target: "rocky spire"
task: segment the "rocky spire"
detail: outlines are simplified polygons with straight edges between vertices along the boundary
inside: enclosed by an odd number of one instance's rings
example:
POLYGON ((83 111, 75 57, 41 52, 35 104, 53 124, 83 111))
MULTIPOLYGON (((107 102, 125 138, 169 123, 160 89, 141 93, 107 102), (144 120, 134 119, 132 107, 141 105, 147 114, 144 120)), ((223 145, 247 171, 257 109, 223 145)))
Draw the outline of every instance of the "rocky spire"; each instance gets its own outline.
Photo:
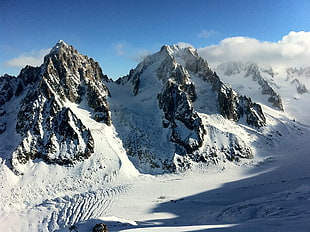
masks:
POLYGON ((77 51, 74 47, 67 45, 64 41, 60 40, 52 49, 50 53, 44 58, 43 71, 43 80, 42 82, 47 84, 46 88, 50 89, 49 92, 54 92, 63 99, 67 99, 72 102, 79 103, 84 99, 86 100, 88 104, 94 111, 94 116, 95 120, 104 122, 109 125, 111 124, 111 118, 110 118, 108 105, 106 98, 110 94, 107 88, 103 82, 108 81, 108 77, 102 73, 102 71, 98 63, 93 60, 93 59, 79 53, 77 51))
POLYGON ((22 95, 21 106, 17 116, 16 127, 17 132, 21 137, 20 145, 13 151, 11 162, 13 169, 16 173, 23 173, 23 165, 32 159, 40 158, 49 163, 66 164, 72 164, 77 161, 87 158, 94 152, 94 141, 90 131, 70 108, 66 102, 71 102, 79 105, 82 101, 89 106, 92 112, 92 116, 94 120, 110 125, 111 121, 110 112, 106 98, 109 96, 109 92, 104 83, 108 78, 103 74, 99 64, 92 59, 79 53, 76 49, 62 41, 59 41, 44 58, 44 63, 38 68, 29 67, 24 68, 16 79, 12 79, 11 84, 14 80, 17 84, 12 84, 15 95, 22 95))
POLYGON ((135 147, 136 141, 132 137, 147 137, 140 134, 136 136, 129 134, 124 134, 125 143, 126 149, 131 156, 138 154, 139 159, 143 159, 147 160, 151 156, 155 166, 170 170, 185 169, 189 167, 192 161, 214 162, 222 154, 230 160, 236 160, 240 158, 251 158, 252 154, 251 150, 238 136, 233 134, 227 135, 228 140, 225 145, 219 145, 209 144, 205 141, 211 140, 215 132, 220 130, 204 124, 198 108, 195 108, 195 103, 198 97, 197 84, 202 85, 203 92, 210 89, 214 98, 210 99, 198 99, 200 102, 207 101, 217 109, 214 114, 221 114, 224 118, 238 122, 242 118, 246 118, 245 122, 255 127, 260 127, 265 125, 265 119, 261 107, 250 99, 244 96, 239 96, 233 89, 222 82, 215 72, 210 69, 207 62, 199 56, 197 50, 192 48, 182 48, 176 45, 170 46, 164 45, 158 52, 145 58, 136 68, 130 71, 129 75, 118 80, 117 83, 124 85, 128 84, 132 86, 133 94, 139 102, 139 95, 144 96, 146 91, 152 93, 156 92, 150 85, 153 83, 160 83, 161 87, 157 86, 157 99, 159 109, 162 113, 162 127, 170 131, 170 135, 169 139, 175 148, 170 157, 164 160, 160 153, 156 155, 156 149, 150 149, 148 144, 139 144, 139 148, 135 147), (214 128, 209 130, 210 134, 208 134, 207 128, 214 128))

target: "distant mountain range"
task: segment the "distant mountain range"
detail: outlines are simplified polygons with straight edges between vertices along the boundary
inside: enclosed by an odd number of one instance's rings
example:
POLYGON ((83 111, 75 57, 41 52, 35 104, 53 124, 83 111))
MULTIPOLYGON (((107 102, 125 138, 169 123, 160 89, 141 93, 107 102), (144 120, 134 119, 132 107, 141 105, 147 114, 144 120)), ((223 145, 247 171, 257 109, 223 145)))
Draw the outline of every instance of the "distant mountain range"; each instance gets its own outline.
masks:
POLYGON ((7 165, 18 175, 27 172, 29 162, 41 161, 50 164, 71 166, 90 158, 95 154, 101 154, 104 159, 107 152, 106 147, 110 146, 110 150, 125 149, 128 158, 141 173, 159 173, 184 171, 194 166, 216 164, 223 162, 243 162, 254 157, 255 153, 250 135, 272 130, 267 117, 275 112, 286 117, 292 116, 293 111, 286 114, 289 101, 309 94, 310 67, 301 69, 288 68, 285 76, 278 77, 271 67, 263 68, 253 63, 227 63, 219 65, 214 71, 210 69, 207 62, 198 55, 197 50, 190 48, 182 48, 175 45, 162 47, 159 52, 148 56, 134 69, 130 70, 129 74, 114 81, 103 74, 99 64, 91 58, 81 54, 72 46, 60 40, 44 59, 44 63, 39 67, 26 66, 17 77, 5 75, 0 78, 0 149, 2 158, 7 161, 7 165), (114 133, 102 133, 110 127, 114 133), (112 144, 118 144, 115 148, 112 144))

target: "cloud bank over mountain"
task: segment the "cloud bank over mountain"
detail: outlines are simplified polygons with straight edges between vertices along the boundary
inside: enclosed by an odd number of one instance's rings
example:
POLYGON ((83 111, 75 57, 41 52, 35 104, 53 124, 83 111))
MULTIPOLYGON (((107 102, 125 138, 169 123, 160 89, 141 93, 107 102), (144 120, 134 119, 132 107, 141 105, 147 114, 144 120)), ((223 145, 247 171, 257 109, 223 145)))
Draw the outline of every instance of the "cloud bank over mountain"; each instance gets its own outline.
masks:
MULTIPOLYGON (((296 32, 292 31, 287 35, 283 36, 282 39, 276 42, 263 41, 253 38, 241 36, 225 38, 219 44, 203 47, 198 49, 199 55, 205 59, 209 64, 211 68, 215 68, 218 64, 232 61, 237 62, 253 62, 262 65, 270 66, 276 69, 279 68, 310 66, 310 32, 302 31, 296 32)), ((22 54, 17 57, 7 60, 4 64, 5 67, 16 67, 21 68, 27 66, 25 65, 37 66, 41 64, 45 55, 49 52, 50 48, 46 49, 36 50, 22 54)), ((146 56, 150 54, 149 50, 141 47, 136 48, 125 42, 120 42, 113 45, 115 53, 118 56, 126 57, 130 60, 139 62, 146 56)), ((180 42, 177 44, 181 47, 196 47, 191 44, 184 42, 180 42)), ((213 33, 217 33, 214 31, 202 31, 201 34, 213 33)))
POLYGON ((25 53, 15 58, 9 60, 5 62, 5 66, 10 67, 16 67, 21 68, 27 66, 25 65, 37 66, 41 65, 43 61, 45 55, 49 52, 51 48, 46 48, 48 49, 33 50, 29 53, 25 53))
POLYGON ((301 31, 297 32, 292 31, 287 35, 283 36, 281 40, 274 42, 260 41, 254 38, 240 36, 227 38, 223 40, 217 45, 213 45, 198 49, 200 56, 207 60, 211 67, 216 67, 219 63, 234 61, 248 61, 279 68, 286 67, 293 67, 310 66, 310 32, 301 31))

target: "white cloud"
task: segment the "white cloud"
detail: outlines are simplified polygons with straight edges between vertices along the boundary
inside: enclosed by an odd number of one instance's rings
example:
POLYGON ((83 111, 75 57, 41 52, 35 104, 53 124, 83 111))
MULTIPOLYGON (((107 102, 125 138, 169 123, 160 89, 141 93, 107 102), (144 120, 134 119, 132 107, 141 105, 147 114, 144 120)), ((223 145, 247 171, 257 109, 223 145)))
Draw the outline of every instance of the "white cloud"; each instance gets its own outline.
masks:
POLYGON ((139 62, 143 60, 146 56, 150 55, 150 52, 148 50, 144 49, 140 49, 136 50, 134 54, 132 55, 134 56, 131 56, 132 59, 139 62))
POLYGON ((184 42, 181 42, 177 43, 178 46, 182 48, 190 47, 194 47, 192 44, 184 42))
POLYGON ((217 34, 218 34, 218 32, 213 30, 202 30, 198 35, 198 37, 207 39, 208 38, 217 34))
POLYGON ((126 42, 121 42, 113 45, 115 51, 117 56, 123 56, 131 60, 137 61, 139 62, 143 60, 146 56, 150 54, 151 53, 147 50, 143 48, 137 48, 132 46, 126 42))
POLYGON ((126 44, 125 46, 125 43, 118 43, 114 45, 114 50, 115 48, 116 53, 118 56, 122 56, 126 55, 125 48, 126 44))
POLYGON ((215 68, 219 64, 224 62, 235 61, 247 62, 248 61, 279 68, 286 67, 295 67, 310 66, 310 32, 303 32, 305 31, 296 32, 292 31, 277 42, 268 42, 246 37, 232 37, 224 39, 217 45, 213 45, 203 48, 198 49, 199 54, 208 61, 211 67, 215 68))
POLYGON ((47 53, 48 54, 51 49, 49 47, 48 49, 34 50, 32 52, 23 54, 17 57, 12 59, 5 62, 5 66, 10 67, 25 67, 26 65, 37 66, 41 65, 43 63, 44 57, 47 53))

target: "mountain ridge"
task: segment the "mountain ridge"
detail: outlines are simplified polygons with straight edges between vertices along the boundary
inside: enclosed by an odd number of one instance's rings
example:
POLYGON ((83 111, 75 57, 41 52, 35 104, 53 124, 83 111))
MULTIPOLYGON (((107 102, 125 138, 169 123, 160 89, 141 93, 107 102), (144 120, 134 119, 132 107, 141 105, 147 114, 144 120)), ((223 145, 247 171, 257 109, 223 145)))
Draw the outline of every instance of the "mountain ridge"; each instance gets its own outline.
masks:
POLYGON ((262 93, 262 87, 252 75, 246 75, 250 66, 242 64, 244 68, 226 76, 226 68, 210 70, 207 61, 197 55, 197 49, 165 45, 156 53, 147 57, 125 76, 114 82, 103 74, 99 64, 60 40, 40 67, 24 67, 18 77, 6 75, 0 78, 0 199, 0 231, 91 231, 95 224, 106 223, 111 231, 131 230, 136 231, 154 230, 162 231, 197 230, 198 226, 182 226, 200 224, 199 229, 213 229, 213 225, 225 228, 228 222, 236 225, 227 226, 238 230, 261 230, 263 223, 267 231, 297 228, 291 221, 297 222, 301 230, 306 230, 308 224, 309 168, 309 117, 309 92, 299 92, 297 80, 308 89, 307 69, 293 69, 283 74, 258 65, 254 72, 264 80, 282 100, 283 111, 267 100, 271 95, 262 93))
MULTIPOLYGON (((234 131, 222 131, 217 125, 209 126, 203 118, 214 118, 223 117, 220 122, 228 125, 234 122, 252 126, 255 131, 266 125, 266 119, 260 104, 254 102, 247 96, 238 94, 233 88, 223 82, 217 74, 210 69, 207 62, 199 56, 197 50, 193 48, 182 48, 176 45, 169 46, 164 44, 158 53, 148 56, 124 77, 112 82, 103 74, 100 66, 93 59, 81 54, 73 47, 60 40, 45 57, 42 65, 36 68, 28 66, 23 69, 17 78, 5 76, 1 79, 2 89, 0 97, 1 106, 7 104, 15 96, 23 95, 17 115, 15 129, 19 137, 19 145, 11 145, 11 165, 16 174, 23 174, 23 167, 29 160, 42 159, 48 163, 56 163, 62 165, 72 165, 77 161, 81 161, 88 158, 95 152, 95 145, 91 130, 84 125, 83 120, 79 119, 66 102, 70 102, 82 106, 89 111, 93 120, 111 126, 115 121, 118 126, 117 131, 123 143, 128 155, 141 172, 172 172, 185 170, 198 163, 215 163, 226 160, 237 161, 243 158, 253 158, 253 152, 248 143, 234 131), (136 114, 135 118, 118 117, 110 108, 112 103, 115 112, 125 104, 134 104, 123 102, 129 98, 141 108, 132 107, 126 108, 127 116, 136 114), (122 102, 117 99, 119 94, 122 90, 120 86, 131 88, 132 97, 121 98, 122 102), (222 134, 226 134, 219 144, 210 143, 211 139, 222 134), (156 117, 143 119, 148 112, 155 112, 156 117), (146 125, 153 120, 158 122, 152 126, 146 125), (125 128, 128 124, 132 125, 122 132, 121 125, 125 128), (144 120, 144 124, 138 125, 138 120, 144 120), (207 104, 210 109, 201 111, 207 104), (196 82, 201 86, 198 92, 196 82), (112 96, 109 87, 114 89, 112 96), (163 143, 168 150, 163 150, 163 143)), ((281 99, 258 73, 258 81, 268 92, 273 100, 274 106, 282 110, 281 99)), ((5 121, 1 130, 5 132, 5 121)), ((258 70, 255 65, 253 71, 258 70)))

